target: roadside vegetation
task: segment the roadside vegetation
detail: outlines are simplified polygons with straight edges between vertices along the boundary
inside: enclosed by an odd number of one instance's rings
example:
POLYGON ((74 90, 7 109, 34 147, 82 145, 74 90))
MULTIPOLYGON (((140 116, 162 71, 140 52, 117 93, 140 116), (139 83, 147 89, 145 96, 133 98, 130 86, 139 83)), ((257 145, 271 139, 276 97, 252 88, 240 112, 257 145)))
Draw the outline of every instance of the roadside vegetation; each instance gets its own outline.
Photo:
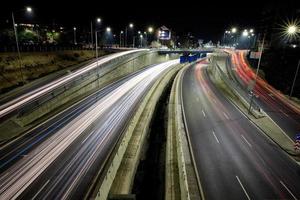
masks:
MULTIPOLYGON (((21 69, 17 53, 0 53, 0 94, 5 93, 19 86, 21 86, 34 80, 45 76, 51 73, 61 70, 66 69, 84 62, 88 61, 94 57, 94 52, 89 50, 65 50, 67 51, 49 52, 27 52, 21 54, 21 69)), ((105 55, 104 51, 100 51, 99 56, 105 55)))

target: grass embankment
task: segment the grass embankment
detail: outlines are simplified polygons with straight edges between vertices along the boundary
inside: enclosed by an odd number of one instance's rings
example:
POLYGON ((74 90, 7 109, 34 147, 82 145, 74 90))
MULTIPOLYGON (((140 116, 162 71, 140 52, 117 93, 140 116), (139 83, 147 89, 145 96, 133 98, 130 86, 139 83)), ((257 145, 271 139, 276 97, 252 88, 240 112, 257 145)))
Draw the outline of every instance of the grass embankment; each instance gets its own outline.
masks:
MULTIPOLYGON (((94 57, 94 52, 87 50, 68 50, 70 51, 48 52, 31 52, 21 53, 21 70, 20 66, 17 53, 0 53, 0 94, 5 93, 19 86, 23 85, 23 78, 25 84, 39 78, 43 77, 49 74, 72 66, 88 60, 94 57)), ((99 57, 105 54, 104 52, 99 52, 99 57)))

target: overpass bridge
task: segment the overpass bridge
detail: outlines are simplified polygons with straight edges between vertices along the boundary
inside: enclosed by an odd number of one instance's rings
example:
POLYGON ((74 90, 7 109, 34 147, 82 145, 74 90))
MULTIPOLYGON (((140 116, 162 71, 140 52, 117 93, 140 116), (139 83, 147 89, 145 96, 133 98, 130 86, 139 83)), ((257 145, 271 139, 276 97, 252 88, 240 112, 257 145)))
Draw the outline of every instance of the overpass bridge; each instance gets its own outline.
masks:
POLYGON ((200 49, 159 49, 157 50, 159 54, 172 54, 170 53, 179 54, 194 54, 198 53, 202 54, 211 53, 214 51, 214 48, 202 48, 200 49))

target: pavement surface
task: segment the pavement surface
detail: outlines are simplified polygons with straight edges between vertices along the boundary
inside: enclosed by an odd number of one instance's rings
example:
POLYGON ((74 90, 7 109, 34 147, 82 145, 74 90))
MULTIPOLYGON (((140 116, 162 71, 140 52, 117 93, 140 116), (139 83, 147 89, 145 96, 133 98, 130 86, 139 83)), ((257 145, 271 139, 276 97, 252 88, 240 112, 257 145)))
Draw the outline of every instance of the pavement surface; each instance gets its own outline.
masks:
MULTIPOLYGON (((255 102, 270 116, 273 121, 279 125, 292 140, 295 140, 295 135, 300 132, 300 107, 297 106, 284 95, 279 91, 274 88, 270 85, 264 80, 262 78, 258 77, 254 92, 258 97, 255 102)), ((230 52, 232 56, 233 69, 245 85, 249 85, 255 77, 255 73, 249 65, 245 58, 246 51, 233 51, 235 52, 230 52)))
POLYGON ((209 200, 216 199, 280 199, 300 199, 300 167, 275 144, 266 137, 235 107, 229 102, 212 82, 208 76, 207 67, 207 63, 203 61, 192 67, 187 70, 183 78, 182 85, 182 98, 187 130, 191 140, 192 151, 194 155, 198 174, 205 198, 209 200))
POLYGON ((42 126, 40 131, 36 131, 32 136, 23 138, 16 143, 17 150, 15 152, 13 143, 1 149, 0 199, 12 199, 16 198, 29 199, 82 199, 88 190, 97 173, 103 168, 106 161, 115 144, 122 135, 122 133, 132 115, 148 90, 154 83, 165 71, 170 69, 173 65, 178 64, 178 60, 173 60, 161 64, 155 65, 139 72, 119 82, 112 84, 93 96, 88 98, 64 113, 53 119, 52 123, 42 126))

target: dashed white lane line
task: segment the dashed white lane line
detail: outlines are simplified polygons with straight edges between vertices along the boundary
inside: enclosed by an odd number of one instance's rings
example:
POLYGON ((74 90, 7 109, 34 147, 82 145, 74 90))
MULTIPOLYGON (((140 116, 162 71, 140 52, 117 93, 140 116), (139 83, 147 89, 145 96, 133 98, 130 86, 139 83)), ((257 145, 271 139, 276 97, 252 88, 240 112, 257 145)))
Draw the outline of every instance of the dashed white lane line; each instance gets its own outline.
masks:
POLYGON ((246 196, 248 200, 251 200, 248 194, 243 185, 238 176, 236 176, 236 177, 238 181, 246 196))
POLYGON ((202 112, 202 113, 205 118, 206 116, 206 115, 203 109, 202 112))
POLYGON ((289 115, 284 112, 284 111, 280 109, 279 111, 285 115, 285 116, 289 117, 289 115))
POLYGON ((228 115, 224 112, 223 111, 223 115, 224 115, 226 119, 229 119, 228 115))
POLYGON ((293 198, 294 200, 298 200, 295 196, 285 184, 280 180, 281 185, 283 185, 283 186, 289 193, 293 198))
POLYGON ((49 182, 51 180, 49 179, 39 190, 32 199, 35 199, 38 195, 45 187, 49 182))
POLYGON ((248 140, 243 136, 245 135, 241 135, 241 136, 243 139, 248 145, 248 146, 252 148, 252 146, 248 140))
POLYGON ((213 134, 217 142, 220 143, 214 131, 212 131, 213 134))

